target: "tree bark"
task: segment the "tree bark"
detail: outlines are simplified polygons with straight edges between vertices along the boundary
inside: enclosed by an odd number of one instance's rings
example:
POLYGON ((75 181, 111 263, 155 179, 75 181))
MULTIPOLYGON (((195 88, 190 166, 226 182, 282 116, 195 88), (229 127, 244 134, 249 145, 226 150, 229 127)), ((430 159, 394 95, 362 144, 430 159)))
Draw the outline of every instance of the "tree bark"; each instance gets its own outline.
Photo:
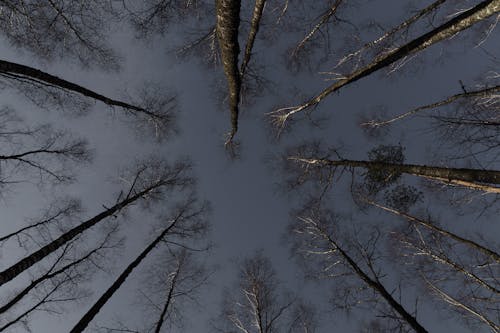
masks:
POLYGON ((260 27, 260 22, 265 4, 266 0, 256 0, 255 3, 250 29, 246 45, 243 59, 240 72, 241 74, 241 78, 243 78, 248 64, 250 60, 253 47, 256 37, 260 27))
POLYGON ((220 47, 224 71, 228 85, 229 95, 229 105, 231 116, 231 123, 232 127, 228 141, 231 142, 238 129, 238 123, 241 83, 241 79, 240 72, 238 68, 238 58, 240 50, 238 39, 238 32, 240 20, 240 6, 241 4, 239 0, 216 0, 217 26, 217 35, 220 47))
POLYGON ((431 166, 407 164, 400 164, 372 161, 348 160, 311 159, 296 157, 290 157, 290 159, 309 164, 313 164, 329 166, 341 166, 353 168, 363 168, 371 170, 380 170, 389 171, 397 173, 404 173, 426 178, 433 178, 445 182, 460 182, 469 183, 500 184, 500 171, 496 170, 489 170, 462 168, 451 168, 431 166))

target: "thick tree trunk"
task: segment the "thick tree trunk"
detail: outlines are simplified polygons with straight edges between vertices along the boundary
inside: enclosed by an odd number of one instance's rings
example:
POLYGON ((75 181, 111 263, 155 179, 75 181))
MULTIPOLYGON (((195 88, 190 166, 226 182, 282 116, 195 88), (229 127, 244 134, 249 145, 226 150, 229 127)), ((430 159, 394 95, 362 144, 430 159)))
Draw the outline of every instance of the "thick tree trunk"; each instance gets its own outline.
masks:
POLYGON ((461 184, 465 186, 470 183, 472 187, 475 185, 482 187, 489 187, 483 184, 500 184, 500 171, 496 170, 471 169, 465 168, 451 168, 431 166, 407 164, 398 164, 374 161, 344 160, 311 159, 296 157, 290 157, 290 159, 309 164, 325 165, 332 166, 341 166, 353 168, 362 168, 372 170, 382 170, 397 173, 404 173, 426 178, 436 179, 445 182, 449 182, 461 184))
POLYGON ((231 122, 232 128, 228 142, 231 142, 238 129, 238 123, 241 83, 241 78, 238 66, 238 58, 240 50, 238 39, 238 32, 240 20, 240 6, 241 4, 239 0, 216 0, 217 26, 217 35, 220 47, 224 71, 227 80, 229 93, 229 104, 231 116, 231 122))
POLYGON ((70 332, 72 333, 83 332, 88 325, 101 309, 126 280, 130 274, 141 262, 158 244, 176 224, 180 217, 179 215, 168 227, 163 230, 159 236, 144 249, 141 253, 120 275, 115 281, 87 312, 74 327, 70 332))
POLYGON ((28 66, 3 60, 0 60, 0 74, 9 78, 16 79, 21 79, 49 85, 56 88, 72 92, 90 98, 97 100, 111 106, 120 107, 135 112, 143 113, 154 118, 155 114, 141 107, 129 104, 122 101, 112 99, 79 85, 50 74, 28 66))
POLYGON ((243 59, 240 72, 241 74, 241 78, 243 78, 245 72, 251 57, 251 54, 253 47, 258 31, 260 27, 260 22, 265 4, 266 0, 256 0, 252 17, 250 30, 249 33, 246 45, 243 59))
POLYGON ((343 87, 369 75, 383 68, 388 66, 401 59, 412 54, 420 51, 432 45, 448 38, 491 16, 500 11, 500 0, 487 0, 480 3, 474 7, 460 14, 438 27, 427 33, 392 51, 377 58, 367 65, 349 74, 343 79, 339 80, 305 103, 299 106, 293 108, 289 108, 286 117, 309 108, 319 103, 330 94, 341 89, 343 87))
POLYGON ((154 190, 165 185, 164 180, 160 180, 151 186, 132 196, 131 196, 109 208, 92 218, 75 227, 48 244, 14 264, 0 273, 0 286, 8 282, 13 279, 24 271, 43 259, 80 234, 98 223, 114 214, 130 204, 142 198, 154 190))

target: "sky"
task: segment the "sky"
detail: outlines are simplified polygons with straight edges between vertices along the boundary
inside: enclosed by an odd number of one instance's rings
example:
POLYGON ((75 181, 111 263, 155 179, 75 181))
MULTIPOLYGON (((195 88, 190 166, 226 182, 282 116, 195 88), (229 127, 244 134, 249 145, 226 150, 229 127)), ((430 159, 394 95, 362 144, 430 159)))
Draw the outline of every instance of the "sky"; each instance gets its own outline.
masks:
MULTIPOLYGON (((207 67, 196 57, 177 58, 173 50, 193 31, 183 23, 172 24, 164 35, 158 35, 147 41, 135 38, 135 31, 125 22, 120 22, 110 31, 110 43, 124 58, 119 72, 107 72, 96 69, 83 69, 69 61, 44 62, 27 52, 13 46, 2 36, 0 40, 1 58, 39 68, 109 96, 123 98, 125 91, 133 91, 146 82, 158 82, 168 90, 179 94, 178 135, 160 143, 122 122, 119 115, 100 103, 95 103, 88 114, 76 116, 62 112, 40 110, 13 90, 1 90, 2 102, 13 106, 31 123, 48 122, 86 138, 94 151, 94 159, 91 164, 78 168, 78 181, 67 186, 41 188, 25 183, 2 195, 0 233, 4 234, 20 227, 46 205, 49 197, 74 196, 81 199, 85 210, 82 216, 90 217, 114 201, 118 191, 117 170, 142 156, 152 154, 173 160, 187 155, 193 162, 199 196, 212 204, 210 240, 215 246, 203 259, 214 271, 207 285, 200 289, 197 306, 185 308, 184 327, 172 330, 197 333, 209 331, 209 320, 219 314, 223 290, 234 288, 238 274, 237 263, 259 249, 270 258, 283 285, 319 307, 321 316, 319 332, 357 332, 361 321, 371 319, 370 313, 348 315, 328 312, 327 297, 332 284, 304 281, 303 272, 292 257, 286 229, 291 220, 290 214, 307 196, 303 193, 289 193, 283 189, 283 171, 275 167, 274 159, 288 147, 312 139, 321 140, 328 145, 338 147, 351 159, 364 159, 368 150, 379 144, 401 144, 406 147, 406 159, 409 163, 442 164, 434 155, 442 144, 426 129, 424 120, 416 119, 401 123, 380 139, 367 136, 358 125, 362 117, 382 108, 390 116, 461 91, 459 79, 470 86, 498 64, 498 60, 485 56, 485 52, 495 53, 500 41, 497 30, 479 47, 474 46, 479 39, 475 32, 468 32, 427 50, 394 73, 382 70, 330 96, 315 109, 312 116, 321 126, 303 118, 278 140, 269 126, 266 114, 277 107, 294 105, 329 85, 327 72, 332 70, 344 47, 343 43, 353 32, 345 25, 331 25, 328 31, 331 41, 330 53, 325 57, 313 57, 313 69, 292 73, 283 64, 285 51, 296 43, 310 25, 303 25, 268 38, 272 24, 263 25, 256 42, 253 61, 258 64, 261 74, 270 81, 250 103, 241 107, 240 128, 237 137, 242 146, 240 159, 229 159, 223 147, 225 133, 229 130, 229 115, 223 102, 225 84, 222 67, 207 67)), ((29 321, 33 332, 67 332, 111 282, 151 239, 151 229, 154 224, 152 214, 133 211, 122 221, 121 234, 126 237, 123 248, 109 262, 111 269, 106 273, 99 273, 87 286, 94 293, 62 314, 53 316, 43 312, 35 313, 29 321)), ((382 22, 383 28, 393 26, 412 13, 411 8, 423 6, 424 2, 356 1, 344 14, 357 25, 364 42, 379 35, 381 31, 363 24, 371 20, 382 22)), ((141 273, 133 274, 93 321, 89 333, 98 325, 113 325, 118 320, 137 328, 144 319, 136 291, 142 285, 141 273)), ((422 205, 434 208, 444 220, 452 218, 460 229, 479 233, 494 247, 499 230, 496 212, 458 216, 448 204, 435 204, 441 195, 433 193, 422 205)), ((333 207, 356 217, 357 222, 395 220, 375 211, 360 213, 354 205, 347 184, 338 184, 330 199, 333 207)), ((466 332, 471 331, 451 317, 421 306, 418 313, 424 326, 434 332, 466 332)), ((12 244, 2 246, 0 268, 5 268, 27 253, 12 244)), ((446 12, 471 7, 472 1, 452 1, 446 12)), ((292 13, 298 21, 317 18, 319 11, 292 13)), ((6 294, 26 282, 25 278, 7 285, 6 294)), ((250 4, 245 4, 242 14, 248 19, 250 4)), ((10 332, 25 332, 23 326, 16 326, 10 332)), ((203 25, 209 17, 200 17, 197 24, 203 25)), ((274 1, 265 9, 269 9, 281 2, 274 1)), ((269 12, 267 19, 272 19, 277 14, 269 12)), ((488 167, 498 169, 499 162, 488 167)), ((489 332, 483 327, 476 332, 489 332)))

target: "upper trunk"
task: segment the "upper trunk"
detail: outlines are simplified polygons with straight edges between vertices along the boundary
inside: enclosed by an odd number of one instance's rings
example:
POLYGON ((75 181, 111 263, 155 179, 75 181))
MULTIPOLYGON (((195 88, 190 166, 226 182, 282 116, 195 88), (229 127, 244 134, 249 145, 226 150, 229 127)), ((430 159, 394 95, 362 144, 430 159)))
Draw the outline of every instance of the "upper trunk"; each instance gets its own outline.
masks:
POLYGON ((240 72, 238 68, 238 58, 240 50, 238 39, 238 32, 240 20, 240 0, 216 0, 217 24, 217 35, 220 48, 224 71, 228 83, 229 95, 229 104, 230 108, 232 129, 230 134, 229 141, 231 141, 238 129, 238 122, 241 82, 240 72))
POLYGON ((406 164, 401 164, 373 161, 347 160, 336 160, 293 157, 290 158, 304 163, 313 164, 350 167, 389 171, 396 173, 404 173, 422 177, 438 179, 442 181, 458 181, 468 183, 500 184, 500 171, 496 170, 471 169, 467 168, 450 168, 433 166, 406 164))
POLYGON ((49 85, 56 88, 69 91, 90 98, 100 101, 110 106, 117 106, 135 112, 143 113, 154 117, 154 114, 143 108, 121 101, 112 99, 96 92, 74 83, 60 78, 43 71, 24 65, 3 60, 0 60, 0 75, 2 75, 16 79, 20 78, 49 85))
POLYGON ((180 217, 179 215, 167 228, 162 231, 158 237, 149 244, 133 262, 131 262, 115 281, 79 321, 70 332, 73 333, 82 332, 88 325, 101 309, 126 280, 130 274, 141 262, 156 246, 168 233, 176 224, 180 217))
POLYGON ((252 17, 250 30, 249 33, 245 49, 245 51, 241 67, 241 77, 243 77, 251 57, 251 54, 256 37, 260 26, 260 22, 262 14, 266 0, 256 0, 252 17))

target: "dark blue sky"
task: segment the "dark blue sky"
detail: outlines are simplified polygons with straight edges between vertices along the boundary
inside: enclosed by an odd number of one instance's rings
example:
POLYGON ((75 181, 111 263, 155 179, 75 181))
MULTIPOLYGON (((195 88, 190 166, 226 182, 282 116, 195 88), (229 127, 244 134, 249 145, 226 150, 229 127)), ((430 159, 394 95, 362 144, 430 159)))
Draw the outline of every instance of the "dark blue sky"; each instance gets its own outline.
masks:
MULTIPOLYGON (((44 205, 45 197, 70 194, 82 199, 88 217, 101 209, 103 203, 112 202, 118 188, 116 170, 138 157, 153 153, 171 159, 187 155, 194 161, 200 197, 209 200, 213 206, 211 238, 215 246, 206 259, 207 264, 218 267, 208 286, 200 291, 199 307, 186 309, 184 332, 207 332, 207 319, 217 316, 223 288, 233 288, 237 274, 236 262, 260 249, 272 260, 279 277, 285 285, 313 303, 324 306, 331 286, 327 283, 315 286, 312 282, 304 285, 301 271, 291 257, 285 234, 291 211, 305 196, 297 193, 283 194, 279 186, 283 178, 279 170, 272 170, 269 160, 291 145, 312 139, 319 139, 331 146, 342 146, 346 156, 353 159, 365 159, 367 151, 380 143, 406 146, 406 160, 411 163, 444 163, 433 156, 440 144, 434 135, 423 130, 427 124, 420 119, 403 121, 379 141, 365 135, 358 125, 362 116, 382 107, 388 115, 398 114, 414 107, 432 102, 460 91, 459 79, 471 87, 477 79, 483 80, 487 72, 499 64, 484 55, 483 49, 493 53, 500 40, 496 31, 479 47, 473 47, 479 39, 474 30, 435 46, 412 59, 401 69, 389 75, 387 70, 382 70, 332 95, 318 106, 313 117, 323 117, 320 128, 311 125, 307 119, 300 121, 278 141, 271 138, 265 115, 276 107, 294 105, 330 84, 321 72, 331 71, 340 55, 345 36, 353 33, 344 25, 329 27, 333 51, 326 59, 312 58, 319 65, 312 70, 292 75, 283 65, 284 51, 302 36, 307 27, 278 36, 272 42, 257 38, 253 59, 262 67, 262 75, 272 82, 252 104, 242 106, 238 138, 242 144, 242 158, 234 161, 228 159, 223 147, 224 135, 229 129, 229 115, 218 99, 225 84, 222 69, 202 67, 197 59, 177 59, 171 51, 189 31, 186 27, 171 27, 176 32, 153 38, 149 43, 134 39, 134 32, 127 27, 120 27, 112 34, 111 43, 125 57, 121 72, 84 71, 74 65, 60 62, 42 63, 28 54, 20 52, 0 38, 2 58, 38 67, 107 95, 122 98, 125 90, 132 91, 148 81, 157 82, 179 94, 179 135, 165 142, 157 143, 149 137, 135 133, 104 105, 96 103, 89 114, 78 116, 40 110, 9 91, 2 91, 3 103, 13 105, 32 122, 51 122, 87 138, 95 152, 94 163, 79 170, 78 183, 67 187, 40 190, 23 185, 4 196, 0 208, 2 212, 1 235, 22 226, 24 218, 31 216, 44 205)), ((126 245, 113 262, 114 269, 108 275, 99 274, 89 286, 95 293, 59 317, 38 313, 30 320, 34 332, 66 332, 151 237, 152 216, 131 212, 124 222, 122 232, 126 237, 126 245)), ((382 22, 387 29, 409 15, 407 3, 389 1, 364 3, 360 1, 346 11, 346 16, 360 27, 364 42, 382 32, 362 25, 371 20, 382 22)), ((115 319, 139 328, 143 319, 138 304, 136 289, 140 282, 140 274, 134 274, 96 317, 93 324, 110 326, 115 319)), ((461 230, 484 231, 483 237, 493 245, 498 231, 496 214, 456 216, 450 207, 442 204, 432 206, 432 197, 422 205, 431 207, 444 218, 452 218, 461 230), (474 227, 466 225, 474 219, 474 227)), ((368 215, 358 212, 352 201, 346 181, 338 184, 330 200, 335 208, 354 216, 357 222, 393 220, 372 210, 368 215)), ((321 312, 321 325, 318 332, 356 332, 360 320, 369 320, 369 313, 348 315, 321 312)), ((455 319, 436 314, 434 310, 421 306, 418 312, 420 320, 431 332, 468 332, 455 319)), ((2 268, 16 259, 5 247, 2 251, 2 268)), ((446 13, 472 6, 468 1, 455 2, 446 13)), ((24 332, 19 326, 11 332, 24 332)), ((266 26, 262 27, 262 36, 266 35, 266 26)), ((417 8, 425 4, 413 2, 417 8)))

